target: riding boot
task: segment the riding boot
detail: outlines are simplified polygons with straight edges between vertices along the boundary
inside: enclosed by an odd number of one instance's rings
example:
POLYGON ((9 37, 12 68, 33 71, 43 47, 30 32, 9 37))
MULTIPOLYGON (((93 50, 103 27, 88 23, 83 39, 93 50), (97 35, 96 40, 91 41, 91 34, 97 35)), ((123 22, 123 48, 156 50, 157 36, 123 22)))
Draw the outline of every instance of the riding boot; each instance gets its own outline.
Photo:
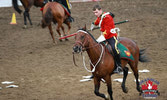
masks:
POLYGON ((115 55, 115 59, 116 65, 115 63, 116 66, 116 70, 115 68, 114 73, 118 73, 122 72, 122 69, 120 56, 121 55, 117 54, 115 55))
POLYGON ((47 2, 48 4, 48 0, 44 0, 43 3, 44 6, 47 2))
POLYGON ((70 22, 74 22, 74 18, 70 16, 68 16, 67 20, 70 22))

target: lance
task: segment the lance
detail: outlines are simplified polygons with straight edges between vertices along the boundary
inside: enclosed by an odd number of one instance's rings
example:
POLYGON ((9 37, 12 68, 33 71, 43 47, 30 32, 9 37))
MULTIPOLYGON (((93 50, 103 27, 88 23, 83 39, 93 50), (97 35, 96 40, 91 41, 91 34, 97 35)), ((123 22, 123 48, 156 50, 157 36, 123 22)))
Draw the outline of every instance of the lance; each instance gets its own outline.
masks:
MULTIPOLYGON (((116 22, 115 25, 121 24, 124 23, 129 22, 129 20, 123 20, 125 21, 116 22)), ((100 27, 97 27, 93 28, 93 30, 98 29, 100 29, 100 27)), ((90 29, 87 31, 92 31, 90 29)))

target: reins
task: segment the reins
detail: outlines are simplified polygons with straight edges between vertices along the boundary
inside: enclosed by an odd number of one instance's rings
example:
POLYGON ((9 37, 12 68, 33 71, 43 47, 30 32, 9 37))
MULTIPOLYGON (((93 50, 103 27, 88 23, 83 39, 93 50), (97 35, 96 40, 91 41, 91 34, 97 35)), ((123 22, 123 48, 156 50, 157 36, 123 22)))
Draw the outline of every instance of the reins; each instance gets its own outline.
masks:
POLYGON ((89 72, 95 72, 96 67, 100 62, 102 58, 104 51, 104 46, 103 48, 102 44, 100 44, 102 50, 99 58, 95 65, 90 61, 92 60, 89 60, 89 61, 93 68, 92 70, 88 70, 85 63, 85 57, 83 55, 83 64, 85 69, 89 72))

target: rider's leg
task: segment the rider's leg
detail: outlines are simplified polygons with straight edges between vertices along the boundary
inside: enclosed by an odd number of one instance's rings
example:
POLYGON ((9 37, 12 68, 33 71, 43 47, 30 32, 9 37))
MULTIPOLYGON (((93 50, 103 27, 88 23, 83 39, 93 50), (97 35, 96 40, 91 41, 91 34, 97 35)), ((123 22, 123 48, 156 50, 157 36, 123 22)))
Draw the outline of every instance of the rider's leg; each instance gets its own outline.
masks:
POLYGON ((107 42, 111 45, 113 53, 114 53, 114 57, 116 64, 115 63, 116 67, 116 70, 113 72, 118 73, 122 71, 121 61, 119 53, 119 50, 117 48, 117 42, 118 42, 116 38, 117 37, 113 37, 109 39, 107 39, 107 42))
POLYGON ((52 0, 61 4, 62 4, 62 1, 60 0, 52 0))
POLYGON ((68 20, 69 22, 73 22, 74 20, 75 19, 71 17, 71 12, 69 8, 70 8, 69 0, 61 0, 63 5, 65 6, 70 14, 70 16, 68 16, 68 20))
POLYGON ((43 3, 44 6, 47 2, 48 4, 48 0, 44 0, 43 3))

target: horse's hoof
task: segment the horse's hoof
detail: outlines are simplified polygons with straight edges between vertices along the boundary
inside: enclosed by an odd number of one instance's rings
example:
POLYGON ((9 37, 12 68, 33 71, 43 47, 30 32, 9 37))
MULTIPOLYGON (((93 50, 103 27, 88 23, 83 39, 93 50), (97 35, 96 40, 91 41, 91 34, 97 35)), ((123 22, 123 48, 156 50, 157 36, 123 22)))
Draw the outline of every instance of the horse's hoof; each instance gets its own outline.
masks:
POLYGON ((69 41, 69 39, 65 38, 65 41, 69 41))
POLYGON ((59 39, 60 42, 63 42, 61 41, 63 40, 59 39))
POLYGON ((111 100, 110 96, 108 94, 106 95, 105 96, 105 100, 111 100))
POLYGON ((160 97, 160 92, 158 92, 157 93, 160 97))
POLYGON ((142 92, 141 87, 137 87, 137 91, 140 92, 142 92))
POLYGON ((122 88, 122 89, 124 93, 128 93, 128 88, 126 87, 124 88, 122 88))
POLYGON ((57 42, 55 41, 53 41, 53 44, 57 44, 57 42))
POLYGON ((30 28, 33 28, 33 25, 31 25, 30 28))
POLYGON ((140 97, 142 94, 142 92, 140 92, 139 95, 140 97))
POLYGON ((23 29, 27 29, 27 25, 25 25, 24 24, 23 29))

